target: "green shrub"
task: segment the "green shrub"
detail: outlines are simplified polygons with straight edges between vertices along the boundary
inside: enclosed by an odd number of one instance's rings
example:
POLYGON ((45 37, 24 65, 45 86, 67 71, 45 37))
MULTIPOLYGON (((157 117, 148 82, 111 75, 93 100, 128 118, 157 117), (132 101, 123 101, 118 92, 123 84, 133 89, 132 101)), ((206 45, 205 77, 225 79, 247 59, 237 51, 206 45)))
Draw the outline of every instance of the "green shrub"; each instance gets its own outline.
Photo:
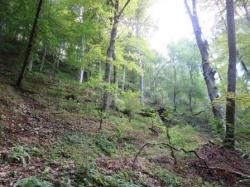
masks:
POLYGON ((139 186, 135 184, 131 181, 128 180, 129 177, 124 173, 119 173, 109 176, 104 176, 104 182, 105 186, 110 187, 119 187, 117 186, 122 187, 139 187, 139 186))
POLYGON ((157 174, 158 179, 165 185, 163 186, 174 187, 180 187, 181 185, 181 179, 178 177, 174 175, 166 170, 161 169, 157 174))
POLYGON ((173 145, 178 147, 182 147, 186 149, 195 149, 201 142, 202 144, 202 140, 200 137, 199 133, 193 127, 189 125, 184 125, 186 126, 177 126, 170 128, 169 133, 171 137, 171 141, 173 145))
POLYGON ((39 179, 35 177, 31 177, 23 179, 17 181, 14 185, 14 187, 52 187, 52 184, 46 181, 39 179))
POLYGON ((31 157, 29 153, 27 152, 26 148, 25 148, 22 146, 15 146, 17 147, 12 147, 8 155, 8 161, 10 162, 14 162, 23 164, 25 166, 28 162, 29 164, 29 161, 31 157))
POLYGON ((101 135, 97 135, 96 137, 95 144, 104 152, 108 155, 110 155, 116 152, 116 146, 114 141, 109 140, 105 137, 101 135))
POLYGON ((35 147, 34 148, 30 148, 22 146, 19 145, 19 146, 12 147, 8 154, 7 158, 9 162, 11 162, 20 163, 24 165, 24 166, 28 164, 31 158, 31 156, 37 156, 41 154, 39 149, 35 147))
POLYGON ((112 175, 108 175, 106 176, 99 172, 94 163, 95 162, 92 162, 86 166, 79 168, 76 175, 76 181, 74 181, 78 184, 77 186, 85 187, 86 186, 93 186, 112 187, 138 187, 138 185, 136 185, 131 181, 129 181, 129 176, 125 173, 119 172, 116 174, 112 175))
POLYGON ((140 111, 141 106, 138 97, 139 99, 139 93, 137 92, 133 92, 129 90, 129 91, 122 93, 120 98, 117 102, 117 105, 118 109, 122 111, 128 115, 130 121, 133 118, 135 113, 140 111))

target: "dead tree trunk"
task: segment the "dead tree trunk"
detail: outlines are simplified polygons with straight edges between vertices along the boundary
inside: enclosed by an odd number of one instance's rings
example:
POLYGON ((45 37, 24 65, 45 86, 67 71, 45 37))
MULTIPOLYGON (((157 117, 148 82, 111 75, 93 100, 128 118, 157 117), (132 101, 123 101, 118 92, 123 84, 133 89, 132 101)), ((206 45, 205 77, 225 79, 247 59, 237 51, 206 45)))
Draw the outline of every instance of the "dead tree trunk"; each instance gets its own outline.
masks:
POLYGON ((184 0, 185 5, 189 16, 192 23, 193 29, 198 47, 199 49, 202 61, 202 65, 203 75, 207 88, 208 95, 212 105, 212 109, 214 117, 218 120, 219 120, 222 125, 223 123, 223 112, 221 106, 215 103, 215 99, 219 98, 218 89, 215 82, 215 78, 216 70, 212 67, 210 62, 209 59, 209 46, 207 41, 203 38, 201 29, 196 9, 196 0, 192 0, 192 7, 191 9, 187 1, 188 0, 184 0))
POLYGON ((228 148, 234 148, 235 140, 234 130, 235 126, 235 101, 236 81, 236 61, 237 57, 236 42, 235 30, 234 9, 234 1, 232 0, 226 0, 227 19, 228 37, 229 60, 228 71, 228 81, 227 94, 226 115, 226 135, 224 141, 224 146, 228 148))
POLYGON ((33 45, 33 43, 35 36, 37 25, 40 14, 42 8, 43 0, 39 0, 39 1, 38 5, 37 10, 33 24, 29 39, 27 48, 25 54, 25 56, 22 68, 18 79, 16 83, 16 86, 19 87, 21 86, 21 83, 23 79, 26 68, 29 62, 29 58, 33 45))

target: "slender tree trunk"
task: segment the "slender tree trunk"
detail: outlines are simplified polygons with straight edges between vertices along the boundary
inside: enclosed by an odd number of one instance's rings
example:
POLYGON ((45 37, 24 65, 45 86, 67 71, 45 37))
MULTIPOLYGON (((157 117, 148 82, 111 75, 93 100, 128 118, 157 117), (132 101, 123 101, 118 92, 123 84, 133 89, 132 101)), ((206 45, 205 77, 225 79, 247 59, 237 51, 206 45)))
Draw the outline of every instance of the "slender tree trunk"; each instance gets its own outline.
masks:
POLYGON ((207 88, 208 95, 212 105, 212 109, 214 117, 220 122, 221 126, 224 124, 223 119, 224 118, 223 113, 222 107, 217 104, 216 105, 215 99, 219 98, 218 89, 215 82, 215 77, 216 71, 213 69, 209 60, 209 46, 207 41, 203 38, 201 29, 196 9, 196 0, 192 0, 192 10, 190 7, 187 1, 189 0, 184 0, 185 5, 189 16, 192 23, 193 29, 198 47, 201 55, 203 75, 207 88))
POLYGON ((227 19, 228 37, 229 58, 228 73, 227 101, 226 108, 226 133, 224 141, 224 146, 228 148, 234 148, 235 142, 235 136, 234 132, 235 124, 235 101, 236 81, 236 58, 237 60, 236 45, 235 27, 234 12, 234 1, 232 0, 226 0, 227 19))
MULTIPOLYGON (((125 9, 127 7, 131 0, 127 0, 122 8, 120 10, 119 4, 119 0, 115 0, 114 3, 114 13, 112 27, 111 31, 110 38, 109 46, 107 52, 107 57, 105 66, 105 74, 104 81, 108 84, 110 84, 111 74, 111 66, 110 61, 113 61, 115 57, 115 45, 117 34, 119 20, 125 9)), ((102 108, 104 111, 110 108, 110 99, 111 95, 107 90, 104 92, 103 99, 102 108)))
POLYGON ((101 82, 103 77, 102 76, 102 63, 100 61, 98 65, 98 71, 99 79, 101 82))
POLYGON ((80 83, 81 85, 84 81, 84 68, 81 68, 80 73, 80 83))
MULTIPOLYGON (((114 13, 113 22, 111 33, 109 46, 107 52, 107 58, 105 66, 105 76, 104 81, 110 84, 111 78, 111 66, 110 61, 113 61, 115 46, 115 42, 117 34, 118 23, 119 21, 116 14, 118 13, 114 13)), ((106 90, 103 96, 103 103, 102 107, 104 111, 108 110, 110 107, 111 94, 106 90)), ((118 11, 118 6, 117 9, 118 11)))
POLYGON ((21 86, 21 82, 22 82, 25 71, 28 64, 28 60, 33 46, 33 43, 35 36, 37 25, 40 13, 42 8, 43 0, 39 0, 39 1, 36 14, 33 24, 29 39, 27 48, 25 54, 25 56, 23 64, 19 77, 17 81, 16 86, 19 87, 21 86))
MULTIPOLYGON (((243 57, 238 49, 237 50, 237 57, 242 67, 246 74, 248 81, 250 78, 250 72, 243 59, 243 57)), ((244 0, 242 3, 242 7, 243 7, 245 12, 246 18, 250 24, 250 14, 249 12, 247 0, 244 0)), ((226 21, 223 16, 224 16, 223 12, 224 11, 220 9, 220 5, 221 4, 221 6, 225 6, 224 5, 222 1, 221 0, 219 5, 219 3, 216 0, 217 3, 216 4, 219 10, 220 14, 220 15, 222 18, 222 20, 225 26, 226 31, 228 31, 227 29, 227 25, 226 21)))
POLYGON ((2 44, 3 38, 4 33, 3 35, 4 30, 3 27, 4 23, 1 19, 0 22, 0 44, 2 44))
POLYGON ((114 84, 118 84, 118 70, 117 66, 114 66, 113 71, 114 69, 114 78, 113 76, 114 79, 113 80, 114 84))
POLYGON ((177 76, 176 65, 174 61, 173 60, 173 65, 174 79, 174 87, 173 98, 174 112, 178 111, 177 110, 177 104, 176 100, 177 94, 177 76))
POLYGON ((248 4, 247 0, 244 0, 242 4, 243 7, 245 12, 246 18, 250 23, 250 16, 248 4))
POLYGON ((141 62, 141 58, 140 56, 140 61, 142 72, 141 73, 140 80, 140 84, 141 98, 141 105, 144 106, 144 65, 142 61, 141 62))
MULTIPOLYGON (((191 88, 193 87, 189 88, 188 98, 189 102, 189 108, 191 115, 193 113, 192 102, 192 96, 193 90, 192 89, 194 88, 191 88)), ((193 68, 191 64, 189 71, 189 75, 191 86, 193 85, 193 68)))
POLYGON ((113 82, 114 80, 115 90, 114 97, 112 101, 112 108, 115 108, 116 106, 118 95, 117 91, 118 93, 118 70, 117 66, 112 66, 114 67, 113 71, 114 69, 114 78, 113 82))
POLYGON ((42 72, 44 67, 47 54, 47 46, 45 42, 44 44, 43 51, 41 63, 40 70, 40 72, 42 72))
POLYGON ((31 72, 33 68, 33 56, 31 54, 28 61, 28 71, 30 71, 31 72))
POLYGON ((126 77, 126 69, 124 64, 122 67, 123 74, 122 72, 122 90, 124 93, 125 89, 126 77))
POLYGON ((114 83, 116 87, 116 92, 118 89, 118 82, 119 84, 118 75, 118 70, 117 66, 114 66, 114 83))

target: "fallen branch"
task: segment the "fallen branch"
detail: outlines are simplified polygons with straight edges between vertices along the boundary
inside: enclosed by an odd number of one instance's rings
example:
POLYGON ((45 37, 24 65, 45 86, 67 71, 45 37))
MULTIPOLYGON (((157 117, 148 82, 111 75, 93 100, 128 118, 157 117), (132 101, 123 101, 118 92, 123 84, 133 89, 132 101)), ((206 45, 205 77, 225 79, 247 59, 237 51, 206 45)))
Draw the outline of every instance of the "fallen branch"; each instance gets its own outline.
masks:
MULTIPOLYGON (((231 170, 226 170, 228 169, 218 167, 210 166, 208 164, 204 158, 200 157, 198 153, 194 150, 186 150, 183 148, 177 148, 171 145, 172 144, 164 143, 154 144, 150 143, 146 143, 141 147, 135 156, 135 157, 132 164, 132 169, 136 168, 135 167, 135 163, 139 155, 140 155, 144 148, 146 148, 148 146, 152 146, 163 145, 171 149, 171 151, 184 152, 186 154, 190 153, 194 154, 197 158, 203 162, 205 166, 203 167, 210 170, 219 170, 223 172, 227 172, 229 173, 237 176, 244 179, 250 179, 250 175, 245 174, 239 171, 231 170)), ((176 157, 171 154, 172 158, 176 161, 176 157)))
MULTIPOLYGON (((192 150, 189 151, 184 149, 185 148, 177 148, 171 145, 172 144, 164 143, 155 144, 149 143, 147 143, 143 145, 139 150, 135 156, 134 161, 133 159, 132 169, 134 169, 135 163, 138 157, 141 153, 145 147, 149 146, 153 146, 162 145, 166 146, 171 149, 171 152, 174 151, 180 152, 181 151, 185 153, 185 154, 192 153, 199 159, 203 161, 206 167, 206 168, 210 169, 209 168, 204 158, 201 158, 196 151, 192 150)), ((171 154, 171 155, 175 162, 176 164, 176 158, 174 154, 171 154)))
MULTIPOLYGON (((166 127, 166 131, 169 145, 171 146, 172 145, 171 141, 171 137, 169 133, 169 129, 167 125, 166 127)), ((177 164, 177 159, 174 153, 173 147, 170 147, 171 151, 171 155, 174 160, 174 164, 177 164)))
POLYGON ((137 158, 146 146, 153 145, 151 143, 147 143, 143 145, 139 150, 135 156, 134 161, 133 159, 132 169, 134 169, 135 161, 136 163, 137 158))
POLYGON ((204 111, 199 111, 201 112, 194 113, 193 116, 194 116, 201 115, 199 114, 206 112, 204 111))
POLYGON ((224 168, 210 166, 209 165, 207 169, 214 170, 218 170, 224 172, 228 172, 229 173, 237 176, 244 179, 250 179, 250 175, 245 174, 239 171, 232 170, 228 170, 224 168))

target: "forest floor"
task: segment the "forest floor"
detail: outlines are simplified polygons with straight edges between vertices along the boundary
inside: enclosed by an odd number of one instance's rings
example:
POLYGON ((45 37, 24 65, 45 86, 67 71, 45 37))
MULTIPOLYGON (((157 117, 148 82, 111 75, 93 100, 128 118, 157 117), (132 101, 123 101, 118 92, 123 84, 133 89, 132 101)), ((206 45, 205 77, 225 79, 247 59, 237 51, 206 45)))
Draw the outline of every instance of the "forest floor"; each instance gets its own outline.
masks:
POLYGON ((195 152, 185 154, 180 151, 173 152, 178 162, 174 163, 170 148, 163 145, 169 143, 166 134, 162 128, 158 134, 150 130, 152 124, 148 118, 137 115, 130 122, 124 114, 114 111, 107 114, 101 130, 99 127, 99 116, 94 103, 91 99, 93 92, 80 86, 76 83, 58 80, 53 83, 42 74, 28 75, 21 91, 13 86, 16 68, 7 67, 3 62, 0 66, 1 72, 0 77, 0 186, 7 187, 25 183, 24 179, 28 179, 39 186, 128 186, 174 186, 249 186, 250 166, 250 160, 242 157, 239 152, 227 150, 220 146, 212 144, 211 137, 188 125, 178 125, 170 128, 171 142, 173 146, 187 150, 195 150, 195 152), (144 148, 135 161, 135 155, 145 143, 153 144, 144 148), (73 99, 65 99, 70 94, 77 95, 77 101, 73 99), (198 153, 199 158, 192 153, 198 153))

